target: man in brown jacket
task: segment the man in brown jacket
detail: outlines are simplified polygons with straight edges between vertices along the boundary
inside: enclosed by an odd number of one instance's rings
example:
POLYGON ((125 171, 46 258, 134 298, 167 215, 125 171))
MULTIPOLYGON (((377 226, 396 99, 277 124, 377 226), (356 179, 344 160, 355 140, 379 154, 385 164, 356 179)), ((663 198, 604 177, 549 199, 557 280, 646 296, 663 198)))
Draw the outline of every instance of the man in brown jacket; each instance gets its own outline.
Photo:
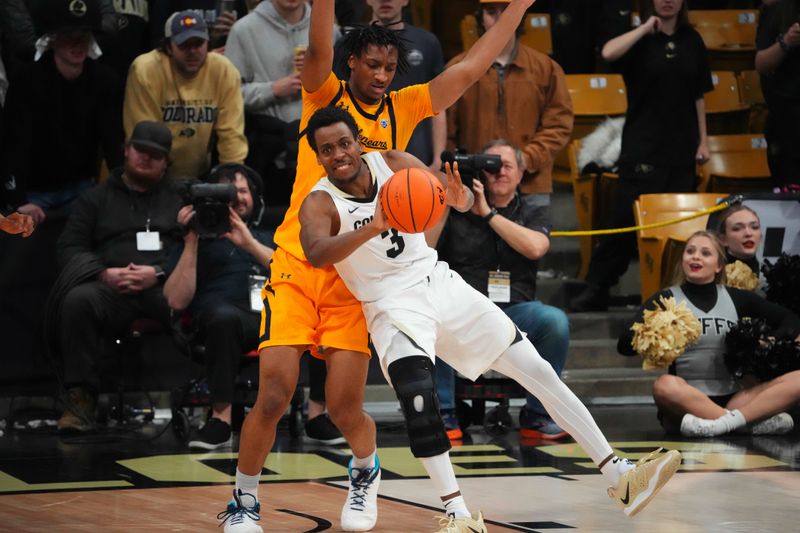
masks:
MULTIPOLYGON (((508 139, 524 153, 526 171, 521 188, 526 192, 546 195, 552 191, 552 171, 555 157, 567 144, 572 132, 574 117, 563 71, 560 66, 547 56, 519 43, 519 29, 494 61, 493 66, 475 84, 470 87, 457 103, 447 110, 448 128, 448 149, 463 148, 472 153, 477 153, 491 140, 501 138, 508 139)), ((482 0, 478 26, 485 32, 492 26, 510 1, 482 0)), ((458 62, 464 57, 464 52, 450 60, 446 68, 458 62)), ((543 196, 544 203, 549 203, 548 196, 543 196)))

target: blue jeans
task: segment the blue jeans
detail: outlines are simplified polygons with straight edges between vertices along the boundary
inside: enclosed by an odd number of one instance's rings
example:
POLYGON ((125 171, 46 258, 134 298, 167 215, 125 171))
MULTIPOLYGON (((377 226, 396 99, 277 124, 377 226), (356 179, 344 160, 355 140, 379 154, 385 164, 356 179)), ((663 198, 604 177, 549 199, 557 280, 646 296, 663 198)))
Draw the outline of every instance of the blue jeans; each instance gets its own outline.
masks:
MULTIPOLYGON (((559 376, 565 365, 568 350, 569 338, 569 325, 568 320, 564 312, 555 307, 547 305, 539 301, 530 301, 514 304, 504 309, 506 313, 521 331, 525 333, 543 358, 548 361, 559 376)), ((455 371, 442 360, 437 359, 436 365, 437 393, 442 410, 455 408, 455 371)), ((533 414, 550 418, 539 400, 528 392, 526 396, 526 406, 533 414)))
POLYGON ((47 211, 64 207, 68 209, 70 205, 85 191, 89 189, 95 185, 95 179, 85 179, 66 185, 57 191, 45 192, 27 191, 27 202, 32 203, 47 211))

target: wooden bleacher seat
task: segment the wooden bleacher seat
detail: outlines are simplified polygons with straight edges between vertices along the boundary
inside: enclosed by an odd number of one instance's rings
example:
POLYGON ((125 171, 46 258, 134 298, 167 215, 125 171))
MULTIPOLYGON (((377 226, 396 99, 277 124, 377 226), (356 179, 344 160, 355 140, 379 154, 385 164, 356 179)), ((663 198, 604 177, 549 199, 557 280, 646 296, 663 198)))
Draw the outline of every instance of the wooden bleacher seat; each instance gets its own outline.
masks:
POLYGON ((754 69, 738 72, 737 77, 742 102, 750 108, 748 123, 748 131, 752 133, 763 133, 765 128, 767 112, 766 102, 761 87, 760 75, 754 69))
POLYGON ((627 109, 627 103, 626 88, 622 76, 618 74, 570 74, 565 76, 572 103, 575 116, 575 126, 573 132, 573 138, 580 139, 592 131, 606 117, 624 115, 627 109))
POLYGON ((709 60, 712 69, 738 71, 752 68, 756 50, 755 42, 758 19, 758 10, 689 10, 689 21, 700 34, 709 52, 709 60))
MULTIPOLYGON (((672 266, 663 261, 665 247, 669 239, 676 241, 684 240, 696 231, 707 227, 708 215, 662 227, 637 232, 640 264, 641 290, 642 301, 661 289, 668 283, 672 273, 672 266)), ((643 194, 634 202, 634 217, 637 225, 651 224, 689 215, 716 205, 717 201, 727 195, 716 193, 643 194)))
POLYGON ((759 191, 767 191, 771 189, 770 173, 767 161, 767 143, 762 134, 740 134, 736 135, 716 135, 709 136, 710 161, 698 168, 701 182, 697 190, 712 192, 726 192, 733 193, 759 191))
POLYGON ((466 15, 460 22, 460 29, 463 51, 469 50, 479 37, 477 20, 474 15, 466 15))
POLYGON ((520 42, 529 47, 548 55, 552 55, 552 39, 550 19, 549 14, 539 13, 528 13, 524 19, 524 33, 520 38, 520 42))
MULTIPOLYGON (((568 74, 565 78, 572 102, 575 119, 571 140, 578 140, 590 133, 607 117, 624 115, 627 109, 627 100, 625 84, 621 75, 617 74, 568 74)), ((556 158, 554 165, 553 180, 562 183, 574 183, 567 150, 563 150, 556 158)))
MULTIPOLYGON (((568 146, 566 153, 568 158, 578 225, 578 229, 585 231, 600 228, 606 218, 615 193, 619 175, 605 171, 601 174, 583 173, 578 167, 577 156, 580 149, 580 140, 574 140, 568 146)), ((587 236, 579 237, 580 247, 581 264, 577 276, 584 280, 587 274, 593 250, 599 237, 587 236)))
MULTIPOLYGON (((524 33, 520 38, 520 42, 529 47, 548 55, 552 54, 552 40, 550 18, 549 14, 539 13, 530 13, 525 16, 524 23, 524 33)), ((466 51, 477 41, 479 37, 477 20, 474 15, 467 15, 460 21, 460 28, 463 50, 466 51)))
POLYGON ((739 84, 735 74, 730 71, 712 71, 712 80, 715 88, 704 96, 707 119, 708 133, 711 135, 718 134, 746 133, 750 107, 743 103, 739 89, 739 84))
POLYGON ((769 192, 772 188, 772 182, 767 160, 766 149, 757 149, 750 152, 728 152, 712 153, 710 160, 706 163, 704 171, 708 176, 708 191, 715 192, 737 193, 752 192, 769 192))

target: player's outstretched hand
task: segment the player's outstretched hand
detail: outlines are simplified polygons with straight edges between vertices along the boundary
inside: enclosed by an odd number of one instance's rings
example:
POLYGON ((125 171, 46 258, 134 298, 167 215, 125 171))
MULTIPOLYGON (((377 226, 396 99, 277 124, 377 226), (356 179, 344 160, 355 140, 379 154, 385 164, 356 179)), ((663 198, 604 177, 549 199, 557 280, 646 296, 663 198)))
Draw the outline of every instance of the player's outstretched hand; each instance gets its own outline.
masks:
POLYGON ((471 191, 463 183, 458 168, 458 162, 445 162, 445 170, 447 177, 447 189, 446 193, 447 201, 447 205, 451 206, 459 211, 464 212, 470 208, 474 199, 471 191))
POLYGON ((17 212, 13 212, 7 217, 3 217, 0 214, 0 229, 10 234, 19 234, 23 237, 27 237, 31 235, 34 229, 34 220, 31 216, 17 212))

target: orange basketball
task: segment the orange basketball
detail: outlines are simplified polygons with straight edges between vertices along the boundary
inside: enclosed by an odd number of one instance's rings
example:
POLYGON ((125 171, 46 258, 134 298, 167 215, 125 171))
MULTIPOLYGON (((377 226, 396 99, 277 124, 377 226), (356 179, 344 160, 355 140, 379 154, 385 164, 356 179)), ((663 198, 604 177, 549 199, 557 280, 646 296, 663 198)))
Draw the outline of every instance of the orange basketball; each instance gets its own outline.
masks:
POLYGON ((407 233, 418 233, 423 232, 432 227, 441 219, 446 207, 446 192, 439 179, 426 170, 419 168, 408 168, 398 171, 390 177, 381 190, 380 202, 383 210, 391 226, 400 231, 407 233))

